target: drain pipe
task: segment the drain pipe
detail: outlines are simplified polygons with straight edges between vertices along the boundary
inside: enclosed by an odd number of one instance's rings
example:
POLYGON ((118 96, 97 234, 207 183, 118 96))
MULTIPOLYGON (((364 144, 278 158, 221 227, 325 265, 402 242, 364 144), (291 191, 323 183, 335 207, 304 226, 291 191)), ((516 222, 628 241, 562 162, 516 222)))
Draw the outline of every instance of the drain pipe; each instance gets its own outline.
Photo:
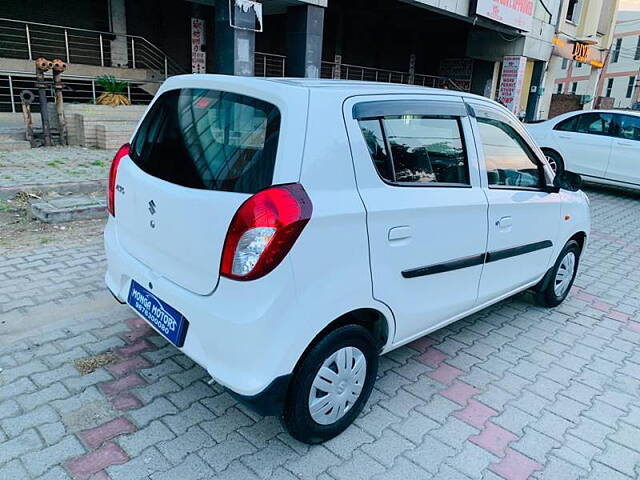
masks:
POLYGON ((36 86, 38 89, 39 94, 42 123, 44 142, 44 146, 52 146, 48 107, 46 95, 46 91, 47 85, 45 81, 44 73, 53 67, 53 63, 42 57, 40 57, 35 61, 36 73, 36 86))
POLYGON ((62 83, 62 73, 67 69, 67 65, 62 59, 54 59, 52 66, 53 72, 53 77, 55 93, 55 103, 59 126, 60 142, 61 145, 68 145, 68 141, 67 128, 64 110, 63 97, 62 90, 64 86, 62 83))

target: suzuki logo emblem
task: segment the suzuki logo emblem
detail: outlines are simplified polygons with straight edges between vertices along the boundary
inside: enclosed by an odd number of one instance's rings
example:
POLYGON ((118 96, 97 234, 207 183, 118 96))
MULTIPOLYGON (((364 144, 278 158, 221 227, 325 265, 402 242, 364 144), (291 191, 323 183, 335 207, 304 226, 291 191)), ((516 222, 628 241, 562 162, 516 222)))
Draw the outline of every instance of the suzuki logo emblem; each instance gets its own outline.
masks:
POLYGON ((152 200, 147 204, 149 205, 148 209, 152 215, 155 214, 156 210, 156 205, 154 201, 152 200))

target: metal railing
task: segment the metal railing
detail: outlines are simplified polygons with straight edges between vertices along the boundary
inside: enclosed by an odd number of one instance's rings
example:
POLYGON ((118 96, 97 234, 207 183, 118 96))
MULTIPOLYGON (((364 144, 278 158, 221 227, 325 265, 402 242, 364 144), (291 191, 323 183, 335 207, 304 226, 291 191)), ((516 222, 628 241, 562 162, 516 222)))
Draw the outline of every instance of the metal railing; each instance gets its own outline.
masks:
POLYGON ((285 77, 286 68, 286 56, 282 55, 265 53, 261 52, 256 52, 255 54, 254 75, 258 77, 285 77))
MULTIPOLYGON (((35 82, 35 75, 29 72, 9 71, 0 71, 0 112, 21 112, 20 92, 25 89, 30 90, 36 95, 32 105, 32 111, 39 112, 39 104, 35 82)), ((63 82, 64 86, 63 93, 65 104, 84 103, 94 103, 103 91, 96 81, 94 77, 73 75, 63 75, 63 82)), ((127 79, 117 79, 128 83, 124 94, 132 104, 148 104, 153 97, 153 93, 148 90, 150 86, 160 85, 161 81, 135 81, 127 79)), ((54 102, 54 95, 53 82, 47 90, 47 97, 50 102, 54 102)), ((45 79, 49 82, 51 77, 46 74, 45 79)))
POLYGON ((384 69, 342 63, 323 61, 321 65, 321 78, 326 78, 393 83, 410 84, 436 88, 447 88, 457 90, 464 90, 456 82, 449 78, 445 77, 420 74, 384 69))
POLYGON ((69 63, 77 63, 107 67, 136 68, 151 69, 166 77, 185 72, 180 66, 157 47, 141 36, 121 34, 17 20, 4 18, 0 18, 0 57, 26 59, 33 60, 39 57, 45 57, 49 59, 60 58, 69 63))

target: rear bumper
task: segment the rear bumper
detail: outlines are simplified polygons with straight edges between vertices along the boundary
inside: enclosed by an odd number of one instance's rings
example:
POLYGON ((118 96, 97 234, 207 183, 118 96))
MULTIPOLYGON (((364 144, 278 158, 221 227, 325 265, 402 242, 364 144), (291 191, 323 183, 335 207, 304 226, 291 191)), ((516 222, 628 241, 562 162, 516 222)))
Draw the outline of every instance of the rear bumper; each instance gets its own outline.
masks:
POLYGON ((104 240, 108 266, 105 278, 107 286, 117 300, 126 303, 132 278, 142 285, 153 284, 153 293, 183 314, 190 321, 184 344, 180 350, 204 368, 216 382, 227 388, 237 398, 260 412, 276 412, 281 411, 291 375, 297 362, 308 343, 300 330, 304 326, 293 286, 291 267, 286 261, 264 278, 250 282, 237 282, 221 277, 215 291, 210 295, 199 295, 189 291, 160 276, 126 252, 118 240, 115 220, 110 218, 105 229, 104 240))

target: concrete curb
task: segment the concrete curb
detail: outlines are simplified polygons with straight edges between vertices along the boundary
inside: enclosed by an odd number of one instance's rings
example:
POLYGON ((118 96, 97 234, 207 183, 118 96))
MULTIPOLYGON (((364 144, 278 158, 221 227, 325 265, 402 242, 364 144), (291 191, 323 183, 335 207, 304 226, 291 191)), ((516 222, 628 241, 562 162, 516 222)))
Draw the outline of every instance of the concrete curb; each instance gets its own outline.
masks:
POLYGON ((65 182, 42 184, 30 184, 7 187, 0 187, 0 199, 6 200, 15 197, 19 192, 36 193, 63 193, 84 194, 96 192, 101 190, 106 192, 106 179, 102 180, 92 180, 76 182, 65 182))

